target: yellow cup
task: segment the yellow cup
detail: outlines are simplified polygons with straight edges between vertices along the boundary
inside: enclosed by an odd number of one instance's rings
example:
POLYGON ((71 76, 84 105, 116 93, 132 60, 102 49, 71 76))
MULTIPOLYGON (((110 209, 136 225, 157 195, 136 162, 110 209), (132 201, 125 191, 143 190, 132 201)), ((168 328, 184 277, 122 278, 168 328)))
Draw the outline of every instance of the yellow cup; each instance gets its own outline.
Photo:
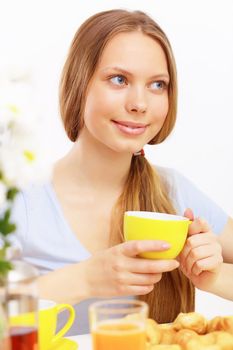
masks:
POLYGON ((71 327, 74 321, 75 317, 75 313, 74 309, 71 305, 67 304, 56 304, 55 302, 47 300, 40 300, 39 305, 40 310, 39 311, 39 336, 40 350, 46 350, 51 348, 71 327), (66 323, 60 331, 57 334, 56 331, 57 320, 58 314, 65 310, 69 310, 69 315, 66 323))
MULTIPOLYGON (((40 299, 39 302, 39 309, 38 313, 39 325, 39 350, 47 350, 51 349, 62 336, 69 330, 73 323, 75 318, 75 313, 74 309, 71 305, 67 304, 56 304, 55 302, 50 300, 40 299), (69 315, 66 323, 60 331, 56 333, 57 320, 58 314, 65 310, 69 310, 69 315)), ((32 313, 28 313, 15 316, 10 318, 10 326, 18 326, 25 325, 29 326, 35 324, 35 315, 32 313)))
POLYGON ((187 237, 190 220, 182 216, 175 215, 163 213, 140 211, 126 211, 124 217, 124 236, 126 241, 135 240, 161 240, 165 241, 169 243, 171 247, 167 250, 158 252, 145 252, 140 255, 141 257, 151 259, 173 259, 177 257, 181 251, 185 243, 187 237))

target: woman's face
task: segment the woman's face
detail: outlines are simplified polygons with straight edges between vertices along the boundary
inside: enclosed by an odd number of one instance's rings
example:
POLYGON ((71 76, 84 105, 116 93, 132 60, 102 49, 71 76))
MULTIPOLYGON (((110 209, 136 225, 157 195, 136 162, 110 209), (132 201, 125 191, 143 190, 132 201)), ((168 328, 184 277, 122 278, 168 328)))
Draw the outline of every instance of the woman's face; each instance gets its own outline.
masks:
POLYGON ((158 133, 162 126, 168 112, 168 91, 169 77, 166 58, 163 49, 156 41, 140 32, 136 32, 121 33, 115 36, 107 45, 104 50, 97 67, 88 87, 86 103, 84 113, 84 125, 83 134, 88 133, 94 140, 117 152, 126 152, 133 153, 139 150, 153 138, 158 133))

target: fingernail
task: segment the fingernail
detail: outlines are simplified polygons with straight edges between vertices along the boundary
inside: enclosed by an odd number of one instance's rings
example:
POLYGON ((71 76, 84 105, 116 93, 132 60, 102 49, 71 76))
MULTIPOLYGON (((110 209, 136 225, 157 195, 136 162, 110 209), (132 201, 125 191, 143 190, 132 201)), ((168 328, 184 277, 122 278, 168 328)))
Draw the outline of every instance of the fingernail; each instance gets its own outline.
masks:
POLYGON ((163 249, 169 249, 171 247, 170 244, 166 243, 163 243, 162 246, 163 249))

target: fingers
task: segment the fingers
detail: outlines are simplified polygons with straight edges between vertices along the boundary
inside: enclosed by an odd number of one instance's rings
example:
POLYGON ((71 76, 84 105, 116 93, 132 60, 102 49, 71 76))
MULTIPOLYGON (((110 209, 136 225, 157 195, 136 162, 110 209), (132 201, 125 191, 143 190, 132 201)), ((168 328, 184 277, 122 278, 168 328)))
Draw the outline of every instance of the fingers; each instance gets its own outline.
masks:
POLYGON ((128 271, 136 273, 149 274, 161 273, 171 271, 175 269, 179 266, 179 263, 175 260, 153 260, 136 258, 132 259, 133 258, 126 258, 128 259, 124 261, 125 267, 126 267, 128 271))
POLYGON ((138 240, 133 241, 130 241, 123 243, 118 246, 118 248, 123 255, 130 257, 134 257, 144 252, 158 251, 162 251, 166 250, 170 248, 170 246, 166 241, 152 240, 138 240))
POLYGON ((157 273, 155 274, 131 274, 134 276, 132 276, 135 285, 154 285, 154 284, 159 282, 160 281, 162 277, 162 273, 157 273))
POLYGON ((196 276, 200 275, 203 271, 214 271, 223 261, 223 259, 221 255, 220 254, 218 262, 216 259, 216 257, 212 256, 208 257, 208 258, 197 261, 194 265, 192 269, 192 274, 196 275, 196 276))
POLYGON ((203 271, 202 267, 207 269, 209 265, 212 269, 217 268, 222 261, 222 251, 221 246, 218 242, 216 237, 210 232, 206 232, 208 233, 197 234, 189 237, 182 252, 179 257, 180 262, 182 271, 187 275, 191 275, 192 273, 199 274, 203 271))
POLYGON ((125 295, 133 296, 144 295, 149 294, 154 288, 154 284, 146 286, 137 286, 139 285, 133 286, 135 285, 130 286, 129 290, 128 288, 128 293, 124 294, 125 295))
POLYGON ((117 279, 117 284, 126 285, 130 285, 128 286, 136 285, 143 286, 153 285, 161 280, 162 276, 162 273, 149 274, 145 274, 127 273, 123 273, 122 276, 117 279))
POLYGON ((122 256, 120 253, 118 256, 114 256, 112 267, 112 274, 114 281, 115 288, 118 295, 144 295, 149 293, 154 288, 154 284, 159 282, 162 277, 163 272, 171 271, 178 267, 179 263, 175 260, 153 260, 122 256))
POLYGON ((215 244, 211 244, 197 247, 191 250, 185 260, 182 264, 182 268, 186 274, 196 273, 200 274, 204 269, 202 269, 202 267, 206 267, 205 262, 214 261, 215 261, 215 265, 210 265, 213 267, 211 268, 216 267, 222 258, 221 253, 221 249, 219 249, 219 247, 217 243, 215 244))
POLYGON ((188 235, 190 236, 196 234, 198 234, 210 231, 210 228, 208 224, 204 219, 200 218, 195 218, 193 222, 189 225, 188 235))
POLYGON ((127 271, 123 271, 115 273, 114 278, 114 282, 116 295, 141 295, 146 294, 153 290, 154 286, 155 283, 159 282, 162 277, 162 274, 156 273, 158 274, 139 274, 131 273, 127 271))
POLYGON ((193 221, 194 220, 194 216, 193 211, 189 208, 187 208, 184 213, 184 216, 188 218, 189 220, 193 221))
POLYGON ((201 246, 205 246, 210 244, 213 243, 213 244, 217 242, 217 238, 210 232, 206 232, 208 233, 197 234, 189 237, 186 242, 184 247, 180 255, 179 256, 179 260, 181 264, 184 264, 184 262, 192 250, 196 248, 201 246))
MULTIPOLYGON (((181 253, 179 256, 178 260, 183 264, 183 262, 186 258, 192 249, 193 249, 201 245, 210 244, 211 241, 215 241, 216 240, 215 236, 211 233, 210 228, 207 222, 204 220, 200 218, 195 218, 193 222, 189 225, 188 234, 189 236, 181 253)), ((187 209, 184 213, 190 216, 192 215, 189 213, 190 209, 187 209)))

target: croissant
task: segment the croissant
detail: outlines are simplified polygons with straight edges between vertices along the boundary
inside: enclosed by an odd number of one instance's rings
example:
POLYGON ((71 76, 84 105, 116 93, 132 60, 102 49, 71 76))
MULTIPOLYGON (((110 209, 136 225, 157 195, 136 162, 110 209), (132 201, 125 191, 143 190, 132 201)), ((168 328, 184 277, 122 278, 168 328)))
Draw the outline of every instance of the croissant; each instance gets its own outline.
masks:
POLYGON ((157 323, 152 319, 147 319, 146 324, 146 335, 147 341, 150 345, 159 344, 161 339, 161 332, 159 328, 157 323))
POLYGON ((198 313, 194 312, 189 312, 191 313, 180 313, 177 317, 173 323, 173 328, 178 331, 178 330, 183 329, 183 328, 192 330, 198 333, 199 334, 205 334, 207 330, 207 327, 208 323, 204 316, 198 313))
POLYGON ((213 332, 215 336, 216 340, 216 344, 218 344, 221 348, 221 350, 232 350, 233 348, 233 335, 227 332, 223 331, 215 331, 217 332, 213 332))
POLYGON ((180 313, 172 324, 159 324, 152 319, 148 319, 146 324, 147 346, 147 350, 233 350, 233 316, 228 316, 222 317, 218 316, 209 321, 208 321, 200 314, 193 312, 189 313, 180 313))
POLYGON ((221 330, 227 331, 233 334, 233 316, 229 316, 223 317, 217 316, 211 320, 208 325, 208 332, 211 332, 221 330))
POLYGON ((153 345, 147 348, 147 350, 182 350, 182 349, 179 345, 175 344, 171 345, 160 344, 158 345, 153 345))
POLYGON ((217 344, 211 345, 204 345, 200 343, 197 339, 191 339, 186 345, 185 350, 222 350, 222 348, 218 345, 217 344))
POLYGON ((190 339, 194 339, 198 337, 198 335, 195 331, 188 329, 181 329, 175 334, 174 339, 174 343, 178 344, 183 348, 185 347, 187 343, 190 339))
POLYGON ((200 334, 199 339, 202 345, 211 345, 215 344, 216 340, 215 334, 213 333, 208 333, 204 335, 201 335, 200 334))

